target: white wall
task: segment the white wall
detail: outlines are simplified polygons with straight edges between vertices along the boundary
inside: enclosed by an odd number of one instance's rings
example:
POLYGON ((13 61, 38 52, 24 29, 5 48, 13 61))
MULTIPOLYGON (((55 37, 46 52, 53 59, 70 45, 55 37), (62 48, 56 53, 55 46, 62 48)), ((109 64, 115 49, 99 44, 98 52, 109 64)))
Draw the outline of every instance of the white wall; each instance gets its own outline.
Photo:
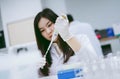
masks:
POLYGON ((67 13, 65 0, 42 0, 42 4, 43 8, 47 8, 46 7, 51 9, 59 15, 63 13, 67 13))
POLYGON ((21 20, 28 18, 34 17, 38 12, 42 10, 41 1, 42 0, 2 0, 1 3, 1 13, 3 25, 3 27, 5 34, 6 44, 8 48, 9 46, 9 41, 7 31, 7 24, 10 23, 21 20))
POLYGON ((3 29, 2 24, 1 14, 0 16, 0 31, 3 29))
POLYGON ((83 22, 87 22, 92 24, 94 28, 100 29, 112 26, 112 24, 116 23, 120 23, 120 8, 119 10, 120 4, 120 0, 65 0, 66 2, 67 7, 67 11, 72 14, 73 14, 74 18, 83 22))
POLYGON ((0 6, 0 31, 3 29, 2 24, 1 12, 1 4, 0 6))

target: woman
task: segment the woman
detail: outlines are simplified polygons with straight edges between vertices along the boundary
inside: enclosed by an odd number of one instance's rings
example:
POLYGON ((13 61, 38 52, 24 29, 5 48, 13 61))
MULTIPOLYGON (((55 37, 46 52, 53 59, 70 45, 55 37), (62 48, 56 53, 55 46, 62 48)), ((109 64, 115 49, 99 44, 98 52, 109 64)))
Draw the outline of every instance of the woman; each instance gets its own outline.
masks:
POLYGON ((91 61, 97 58, 97 56, 91 44, 88 39, 85 35, 81 35, 75 36, 70 34, 68 30, 69 24, 66 16, 59 16, 59 17, 51 10, 47 8, 37 14, 34 21, 34 27, 36 39, 38 47, 42 54, 42 56, 44 56, 46 52, 52 38, 52 36, 55 29, 58 33, 58 34, 54 40, 54 42, 51 47, 47 54, 45 59, 46 61, 46 63, 44 67, 39 69, 39 74, 44 76, 53 75, 57 74, 58 68, 59 68, 65 64, 75 63, 76 62, 82 61, 87 62, 85 61, 91 60, 91 61))

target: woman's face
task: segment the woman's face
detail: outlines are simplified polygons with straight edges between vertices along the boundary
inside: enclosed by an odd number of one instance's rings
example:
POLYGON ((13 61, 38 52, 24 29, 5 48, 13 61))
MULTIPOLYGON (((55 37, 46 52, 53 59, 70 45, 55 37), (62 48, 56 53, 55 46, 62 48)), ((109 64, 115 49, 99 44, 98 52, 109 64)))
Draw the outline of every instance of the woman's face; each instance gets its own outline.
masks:
POLYGON ((43 37, 50 41, 51 41, 54 30, 54 23, 53 23, 49 20, 48 19, 43 17, 44 18, 41 18, 38 24, 38 27, 43 37))

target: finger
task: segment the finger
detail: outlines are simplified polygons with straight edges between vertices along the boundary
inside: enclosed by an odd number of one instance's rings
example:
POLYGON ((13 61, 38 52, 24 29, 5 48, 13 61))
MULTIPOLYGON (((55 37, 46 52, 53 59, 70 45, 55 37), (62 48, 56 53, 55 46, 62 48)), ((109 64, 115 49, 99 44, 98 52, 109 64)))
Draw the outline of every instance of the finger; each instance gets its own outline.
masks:
POLYGON ((68 24, 69 23, 67 17, 66 18, 61 16, 57 18, 56 23, 62 24, 65 25, 63 24, 68 24))
POLYGON ((62 18, 66 19, 67 18, 66 15, 62 15, 61 14, 62 18))
POLYGON ((56 23, 61 23, 63 19, 60 17, 58 17, 56 21, 56 23))

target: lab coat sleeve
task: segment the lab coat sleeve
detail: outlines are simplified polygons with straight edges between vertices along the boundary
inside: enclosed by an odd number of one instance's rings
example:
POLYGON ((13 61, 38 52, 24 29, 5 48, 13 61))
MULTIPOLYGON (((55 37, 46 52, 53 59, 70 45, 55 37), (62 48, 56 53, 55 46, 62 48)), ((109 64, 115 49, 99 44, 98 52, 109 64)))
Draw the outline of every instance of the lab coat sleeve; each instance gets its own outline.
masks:
POLYGON ((75 51, 75 55, 77 55, 81 62, 82 61, 87 61, 88 62, 96 60, 98 57, 90 41, 89 42, 89 38, 85 35, 77 35, 77 37, 76 37, 79 41, 81 45, 81 47, 76 53, 75 51))

